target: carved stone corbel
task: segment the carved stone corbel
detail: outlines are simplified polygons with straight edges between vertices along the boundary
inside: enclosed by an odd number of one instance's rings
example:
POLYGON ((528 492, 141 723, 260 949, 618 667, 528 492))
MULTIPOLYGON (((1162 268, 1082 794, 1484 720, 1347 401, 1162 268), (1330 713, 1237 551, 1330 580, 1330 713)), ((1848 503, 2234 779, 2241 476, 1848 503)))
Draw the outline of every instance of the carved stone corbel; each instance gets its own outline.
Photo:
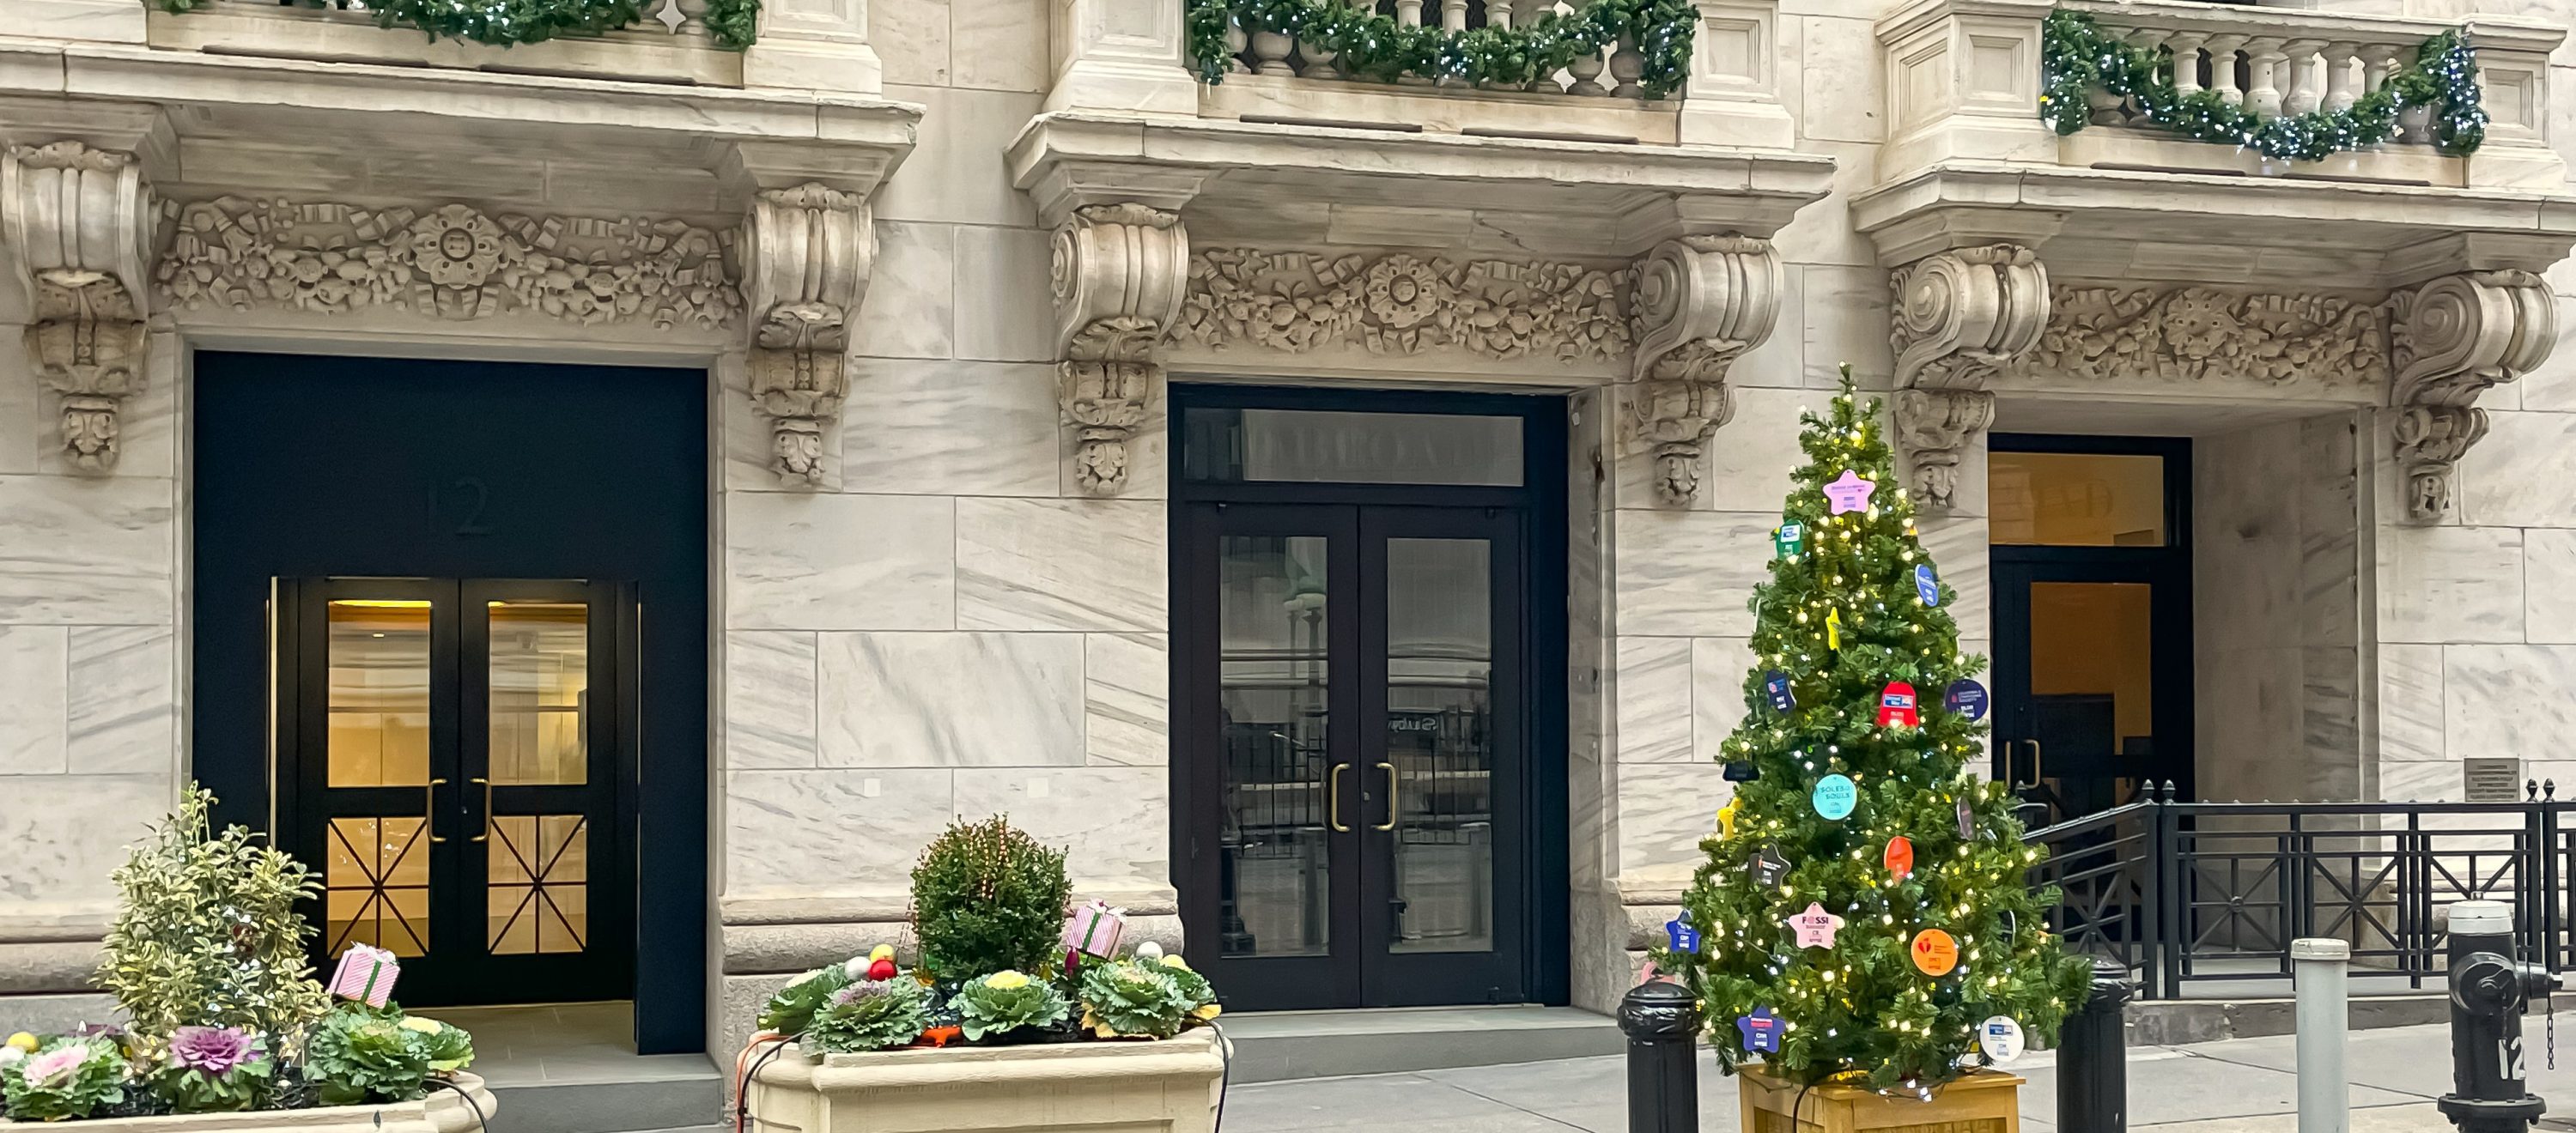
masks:
POLYGON ((1058 315, 1059 397, 1064 421, 1076 431, 1075 474, 1082 489, 1094 495, 1115 495, 1128 479, 1129 443, 1163 374, 1156 351, 1177 320, 1187 289, 1189 252, 1186 228, 1175 213, 1132 202, 1076 207, 1055 232, 1052 243, 1052 287, 1058 315))
POLYGON ((60 432, 64 456, 79 470, 105 473, 118 459, 119 414, 125 399, 143 389, 146 378, 147 269, 157 207, 134 156, 66 140, 39 146, 12 146, 0 154, 0 222, 34 304, 24 339, 37 377, 61 397, 60 432))
POLYGON ((2392 347, 2395 456, 2407 481, 2407 512, 2414 521, 2438 521, 2450 507, 2452 476, 2458 461, 2487 431, 2487 414, 2473 403, 2489 387, 2514 381, 2547 359, 2554 344, 2555 301, 2543 278, 2526 270, 2510 269, 2453 274, 2392 295, 2392 347))
POLYGON ((1659 244, 1638 263, 1629 310, 1636 351, 1628 398, 1630 429, 1639 444, 1651 447, 1656 466, 1655 485, 1660 502, 1686 506, 1698 491, 1706 441, 1734 415, 1733 394, 1726 381, 1734 360, 1768 339, 1776 323, 1783 276, 1779 259, 1768 240, 1737 235, 1685 236, 1659 244))
POLYGON ((750 309, 749 396, 773 422, 773 469, 785 483, 813 486, 824 483, 824 434, 840 415, 848 392, 849 329, 864 298, 876 249, 870 206, 862 195, 810 183, 792 188, 765 190, 755 196, 744 227, 743 288, 750 309))
POLYGON ((2045 267, 2030 248, 2011 244, 1994 244, 1941 251, 1896 269, 1890 278, 1895 299, 1891 335, 1895 353, 1895 432, 1910 471, 1909 484, 1919 506, 1945 510, 1954 505, 1959 460, 1992 423, 1995 397, 1986 387, 1996 373, 2039 345, 2049 315, 2049 288, 2045 267))

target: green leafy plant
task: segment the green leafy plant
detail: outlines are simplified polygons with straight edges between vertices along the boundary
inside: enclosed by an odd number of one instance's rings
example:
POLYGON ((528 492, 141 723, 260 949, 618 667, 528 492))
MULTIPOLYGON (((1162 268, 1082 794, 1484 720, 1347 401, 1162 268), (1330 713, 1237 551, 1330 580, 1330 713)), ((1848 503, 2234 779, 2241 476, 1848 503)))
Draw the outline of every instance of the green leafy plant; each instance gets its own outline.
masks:
POLYGON ((241 1028, 254 1033, 277 1035, 296 1033, 327 1008, 327 994, 312 978, 306 950, 311 930, 294 906, 319 892, 312 874, 290 855, 257 842, 257 835, 237 825, 211 836, 208 814, 215 797, 201 788, 191 788, 113 875, 122 906, 105 939, 104 956, 93 982, 114 996, 132 1020, 131 1028, 146 1051, 155 1053, 179 1027, 194 1025, 241 1028))
POLYGON ((872 1051, 907 1045, 919 1038, 931 1020, 927 992, 917 980, 900 976, 891 980, 862 980, 840 987, 815 1014, 799 1041, 808 1052, 843 1053, 872 1051))
POLYGON ((105 1107, 123 1103, 128 1064, 120 1045, 110 1036, 73 1036, 53 1039, 25 1057, 0 1067, 0 1099, 5 1099, 6 1116, 17 1121, 57 1121, 90 1117, 105 1107))
POLYGON ((832 964, 810 971, 773 994, 757 1016, 757 1025, 762 1029, 792 1038, 804 1035, 816 1013, 829 1004, 834 994, 854 982, 842 964, 832 964))
POLYGON ((959 1013, 959 1023, 965 1038, 971 1042, 1025 1028, 1046 1028, 1066 1020, 1072 1007, 1065 996, 1048 984, 1017 971, 1004 971, 963 983, 950 1001, 959 1013))
POLYGON ((1142 1037, 1164 1039, 1177 1035, 1190 1021, 1193 1010, 1199 1006, 1191 992, 1184 989, 1175 969, 1155 962, 1124 959, 1085 965, 1080 972, 1079 994, 1083 1025, 1100 1038, 1142 1037))
POLYGON ((1453 32, 1438 26, 1404 26, 1369 4, 1338 0, 1189 0, 1184 17, 1189 52, 1204 83, 1221 83, 1231 62, 1225 35, 1230 22, 1250 31, 1278 32, 1336 53, 1336 63, 1354 76, 1390 82, 1407 76, 1511 87, 1523 86, 1564 69, 1578 57, 1614 52, 1625 37, 1644 57, 1639 82, 1646 98, 1659 99, 1681 88, 1688 78, 1699 11, 1687 0, 1594 0, 1569 16, 1544 10, 1524 25, 1506 29, 1489 26, 1453 32))
POLYGON ((925 849, 911 876, 912 921, 920 942, 922 967, 936 980, 962 980, 1007 970, 1034 971, 1049 957, 1060 936, 1071 892, 1063 853, 1046 848, 999 816, 977 823, 954 823, 925 849))
MULTIPOLYGON (((384 28, 403 26, 422 31, 432 40, 443 36, 499 46, 541 42, 561 36, 588 36, 629 27, 644 19, 643 0, 478 0, 474 4, 451 0, 370 0, 366 8, 384 28)), ((704 18, 710 39, 720 47, 739 51, 755 41, 760 0, 710 0, 704 18)), ((214 0, 154 0, 164 10, 175 14, 198 10, 214 0)), ((348 7, 346 0, 299 0, 306 7, 348 7)))
POLYGON ((260 1107, 272 1086, 275 1064, 264 1040, 240 1028, 185 1026, 174 1031, 158 1070, 149 1078, 152 1091, 179 1113, 229 1112, 260 1107))
POLYGON ((472 1063, 471 1039, 463 1030, 435 1020, 402 1014, 395 1006, 380 1011, 349 1003, 335 1010, 314 1026, 306 1042, 304 1074, 324 1104, 337 1105, 407 1101, 421 1097, 426 1080, 433 1074, 451 1073, 472 1063))
POLYGON ((1941 705, 1945 690, 1982 668, 1982 658, 1959 653, 1954 590, 1938 582, 1885 437, 1879 403, 1860 404, 1847 366, 1828 410, 1802 416, 1804 463, 1793 472, 1767 581, 1756 588, 1751 666, 1742 687, 1750 709, 1718 753, 1754 776, 1738 783, 1682 902, 1698 944, 1656 949, 1655 963, 1699 994, 1713 1052, 1730 1072, 1748 1057, 1737 1021, 1761 1010, 1782 1021, 1777 1050, 1762 1053, 1765 1072, 1804 1085, 1856 1073, 1879 1088, 1920 1092, 1957 1076, 1976 1048, 1976 1026, 1995 1015, 2013 1019, 2044 1045, 2089 983, 2089 964, 2066 954, 2045 919, 2057 897, 2025 882, 2042 851, 2024 845, 2010 792, 1973 774, 1986 724, 1941 705))
POLYGON ((2435 147, 2449 155, 2473 154, 2483 142, 2488 117, 2482 106, 2475 53, 2457 29, 2426 39, 2415 60, 2348 108, 2266 118, 2210 88, 2183 95, 2170 78, 2173 57, 2164 50, 2138 47, 2102 30, 2090 13, 2060 9, 2043 22, 2041 115, 2059 135, 2071 135, 2091 124, 2090 91, 2101 90, 2132 102, 2149 123, 2194 140, 2246 147, 2273 159, 2315 161, 2332 154, 2376 146, 2398 136, 2400 113, 2410 107, 2435 107, 2432 130, 2435 147))

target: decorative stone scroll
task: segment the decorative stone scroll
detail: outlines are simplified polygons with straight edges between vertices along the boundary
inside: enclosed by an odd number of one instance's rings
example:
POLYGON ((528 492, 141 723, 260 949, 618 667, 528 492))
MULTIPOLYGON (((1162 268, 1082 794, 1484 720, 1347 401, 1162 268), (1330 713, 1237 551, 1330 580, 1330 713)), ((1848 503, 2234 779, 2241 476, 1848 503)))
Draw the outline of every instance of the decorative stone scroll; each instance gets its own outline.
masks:
POLYGON ((1624 269, 1552 261, 1456 260, 1403 253, 1341 254, 1215 247, 1190 258, 1188 291, 1174 332, 1176 339, 1222 350, 1245 345, 1292 353, 1353 346, 1378 355, 1406 355, 1455 348, 1492 359, 1549 358, 1568 362, 1608 360, 1628 353, 1632 340, 1621 303, 1631 274, 1624 269))
POLYGON ((795 188, 764 190, 755 197, 743 228, 744 291, 752 313, 748 373, 751 398, 773 423, 772 471, 790 485, 820 485, 825 481, 824 434, 841 414, 848 392, 849 329, 863 300, 877 246, 870 209, 864 196, 810 183, 795 188))
POLYGON ((132 154, 94 149, 73 140, 38 146, 12 146, 0 154, 0 222, 17 271, 23 272, 34 305, 25 340, 37 377, 61 397, 60 436, 65 456, 75 468, 95 473, 111 470, 118 456, 119 415, 124 399, 142 390, 146 380, 145 269, 154 232, 155 203, 132 154))
POLYGON ((2008 243, 1945 250, 1894 270, 1891 281, 1896 303, 1891 334, 1895 355, 1895 427, 1909 472, 1909 483, 1919 502, 1933 510, 1953 507, 1959 460, 1992 423, 1995 399, 1988 386, 1994 376, 2036 347, 2049 320, 2050 294, 2045 266, 2029 248, 2008 243))
POLYGON ((1076 430, 1075 473, 1081 488, 1094 495, 1115 494, 1127 483, 1130 441, 1164 375, 1156 352, 1180 315, 1188 279, 1189 250, 1186 230, 1175 213, 1129 202, 1080 206, 1057 228, 1052 241, 1052 286, 1058 318, 1060 408, 1066 423, 1076 430))
POLYGON ((2450 509, 2452 477, 2458 461, 2486 433, 2488 415, 2473 402, 2490 387, 2514 381, 2547 359, 2555 342, 2554 300, 2542 277, 2523 269, 2455 273, 2394 294, 2390 301, 2395 455, 2407 480, 2408 515, 2418 521, 2437 521, 2450 509))
POLYGON ((1734 415, 1733 393, 1725 383, 1735 359, 1768 339, 1776 322, 1784 272, 1769 241, 1737 235, 1702 235, 1664 241, 1636 265, 1630 309, 1635 352, 1628 398, 1630 422, 1638 441, 1653 448, 1656 494, 1665 504, 1686 505, 1697 494, 1706 441, 1734 415))
POLYGON ((2378 305, 2330 295, 2227 292, 2199 286, 2166 289, 2056 286, 2052 291, 2047 329, 2020 369, 2059 377, 2099 381, 2154 379, 2198 382, 2231 377, 2280 384, 2303 378, 2327 383, 2377 384, 2390 374, 2385 320, 2378 305))

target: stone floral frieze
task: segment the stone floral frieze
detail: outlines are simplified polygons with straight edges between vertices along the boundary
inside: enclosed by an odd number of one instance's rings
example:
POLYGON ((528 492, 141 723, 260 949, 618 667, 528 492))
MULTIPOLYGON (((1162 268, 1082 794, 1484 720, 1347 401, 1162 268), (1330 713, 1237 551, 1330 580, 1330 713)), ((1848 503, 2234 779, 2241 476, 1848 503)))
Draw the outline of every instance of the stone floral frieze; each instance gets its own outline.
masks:
POLYGON ((327 314, 381 306, 454 321, 522 312, 576 323, 645 322, 659 328, 690 324, 713 327, 733 324, 744 304, 725 263, 725 239, 716 232, 672 219, 498 216, 459 203, 426 210, 225 197, 180 208, 174 237, 155 275, 170 303, 188 308, 273 306, 327 314))
POLYGON ((2383 307, 2328 295, 2227 292, 2201 286, 2168 289, 2059 286, 2052 288, 2048 322, 2038 345, 2015 368, 2028 375, 2102 381, 2143 378, 2196 381, 2233 378, 2281 385, 2304 378, 2331 384, 2369 385, 2387 382, 2390 372, 2386 318, 2383 307))
POLYGON ((1172 337, 1216 349, 1251 346, 1293 353, 1352 346, 1380 355, 1406 355, 1454 347, 1500 361, 1534 356, 1572 363, 1609 361, 1629 355, 1633 341, 1623 303, 1631 270, 1562 262, 1424 257, 1403 253, 1338 255, 1239 248, 1198 249, 1191 258, 1187 292, 1172 337))

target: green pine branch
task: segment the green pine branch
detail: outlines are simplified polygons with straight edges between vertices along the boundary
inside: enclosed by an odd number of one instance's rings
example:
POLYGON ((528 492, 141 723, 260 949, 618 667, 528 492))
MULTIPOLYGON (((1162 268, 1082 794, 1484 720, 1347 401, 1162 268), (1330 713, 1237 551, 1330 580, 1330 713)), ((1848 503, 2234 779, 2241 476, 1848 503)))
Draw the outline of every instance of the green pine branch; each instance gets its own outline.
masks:
POLYGON ((1569 16, 1545 10, 1524 25, 1511 28, 1482 27, 1452 32, 1438 26, 1404 26, 1369 4, 1338 0, 1189 0, 1184 18, 1189 52, 1201 80, 1212 85, 1223 82, 1233 54, 1225 39, 1230 23, 1250 32, 1278 32, 1335 53, 1336 63, 1354 76, 1388 82, 1407 77, 1456 80, 1471 85, 1521 87, 1562 70, 1579 57, 1612 53, 1625 37, 1644 57, 1639 82, 1647 99, 1660 99, 1681 88, 1689 77, 1693 36, 1701 18, 1689 0, 1595 0, 1569 16))

